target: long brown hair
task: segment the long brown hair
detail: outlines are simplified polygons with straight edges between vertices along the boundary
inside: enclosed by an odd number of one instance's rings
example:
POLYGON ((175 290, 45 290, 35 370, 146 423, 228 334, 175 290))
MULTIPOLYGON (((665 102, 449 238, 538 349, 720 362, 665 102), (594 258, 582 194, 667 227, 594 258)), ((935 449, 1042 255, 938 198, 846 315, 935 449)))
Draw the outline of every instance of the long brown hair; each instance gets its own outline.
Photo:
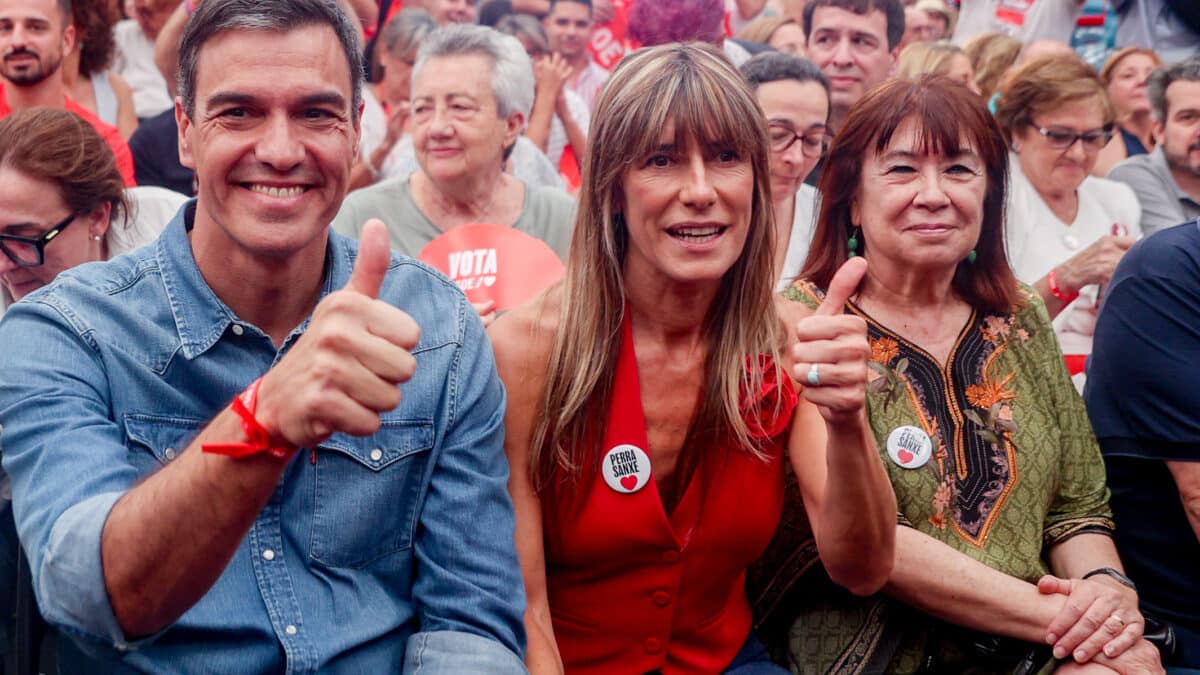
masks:
POLYGON ((767 139, 764 117, 745 81, 717 49, 692 42, 642 49, 624 58, 602 89, 592 121, 583 169, 579 206, 565 279, 561 287, 561 311, 531 444, 531 474, 537 490, 573 483, 597 466, 608 415, 625 306, 623 271, 629 236, 619 215, 623 207, 620 183, 633 162, 658 148, 660 131, 674 124, 676 146, 685 147, 689 142, 732 147, 753 166, 755 180, 747 240, 739 258, 724 276, 701 330, 708 349, 702 398, 688 433, 688 452, 728 438, 755 455, 761 453, 739 408, 743 390, 758 391, 765 374, 746 367, 747 356, 766 353, 778 359, 783 337, 773 298, 774 231, 769 186, 767 139))
POLYGON ((956 292, 972 306, 985 312, 1006 313, 1018 307, 1019 297, 1017 281, 1006 258, 1003 230, 1007 181, 1008 157, 1006 144, 981 98, 960 84, 941 76, 925 75, 915 81, 894 79, 871 91, 854 106, 827 155, 818 188, 821 195, 820 211, 808 259, 799 275, 826 289, 837 270, 849 257, 848 240, 856 224, 851 221, 851 206, 858 197, 864 160, 870 154, 882 153, 901 124, 911 119, 918 125, 918 140, 924 151, 953 156, 972 146, 986 166, 987 190, 984 200, 983 221, 974 263, 960 263, 951 282, 956 292))

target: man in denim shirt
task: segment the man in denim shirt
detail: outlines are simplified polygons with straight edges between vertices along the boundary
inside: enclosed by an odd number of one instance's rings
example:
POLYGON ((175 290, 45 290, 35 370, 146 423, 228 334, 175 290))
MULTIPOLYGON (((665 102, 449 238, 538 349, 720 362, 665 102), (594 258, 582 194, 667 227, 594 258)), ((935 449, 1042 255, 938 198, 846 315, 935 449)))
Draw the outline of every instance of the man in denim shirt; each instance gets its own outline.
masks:
POLYGON ((4 427, 4 468, 12 475, 15 513, 42 611, 93 663, 75 666, 88 672, 287 673, 334 672, 524 673, 523 588, 513 542, 514 524, 502 447, 504 395, 481 324, 465 298, 449 281, 414 261, 391 256, 382 222, 367 225, 359 247, 328 230, 344 196, 358 140, 362 67, 353 28, 329 0, 206 0, 194 13, 181 43, 179 122, 181 159, 196 170, 201 189, 154 245, 107 263, 76 268, 8 310, 0 330, 0 422, 4 427))

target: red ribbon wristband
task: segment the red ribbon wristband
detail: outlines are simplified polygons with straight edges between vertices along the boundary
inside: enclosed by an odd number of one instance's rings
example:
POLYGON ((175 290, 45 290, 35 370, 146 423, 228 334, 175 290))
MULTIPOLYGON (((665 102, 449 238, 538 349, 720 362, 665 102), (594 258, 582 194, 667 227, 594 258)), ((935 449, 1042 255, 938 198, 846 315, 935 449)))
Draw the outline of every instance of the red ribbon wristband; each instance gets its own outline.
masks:
POLYGON ((1058 283, 1057 276, 1057 268, 1053 268, 1047 276, 1047 281, 1049 289, 1054 297, 1065 303, 1072 303, 1079 295, 1078 291, 1068 294, 1064 293, 1058 283))
POLYGON ((258 390, 261 384, 262 377, 252 383, 231 402, 231 410, 241 418, 243 430, 249 442, 239 443, 207 443, 202 445, 202 451, 211 454, 217 454, 239 459, 262 453, 268 453, 278 458, 286 458, 296 448, 284 441, 282 445, 273 444, 270 432, 258 422, 255 416, 258 390))

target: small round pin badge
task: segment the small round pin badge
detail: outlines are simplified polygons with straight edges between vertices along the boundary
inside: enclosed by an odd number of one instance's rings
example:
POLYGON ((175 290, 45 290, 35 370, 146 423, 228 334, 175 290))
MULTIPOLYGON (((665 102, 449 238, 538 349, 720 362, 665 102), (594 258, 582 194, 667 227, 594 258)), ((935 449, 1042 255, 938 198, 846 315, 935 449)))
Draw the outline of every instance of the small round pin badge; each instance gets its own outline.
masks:
POLYGON ((892 430, 887 439, 887 451, 889 456, 895 464, 906 469, 916 469, 922 467, 930 460, 932 453, 932 442, 928 434, 918 427, 912 426, 902 426, 892 430))
POLYGON ((623 444, 610 449, 605 455, 602 461, 602 472, 605 480, 609 487, 618 493, 631 494, 640 490, 649 482, 651 471, 650 459, 645 451, 635 445, 623 444))

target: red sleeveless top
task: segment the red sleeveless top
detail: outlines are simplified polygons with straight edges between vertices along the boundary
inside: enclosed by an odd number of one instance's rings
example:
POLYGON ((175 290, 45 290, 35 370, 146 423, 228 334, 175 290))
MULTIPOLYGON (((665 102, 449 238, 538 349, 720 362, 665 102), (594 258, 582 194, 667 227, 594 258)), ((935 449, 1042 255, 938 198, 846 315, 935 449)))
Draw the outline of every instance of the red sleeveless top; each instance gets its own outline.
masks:
MULTIPOLYGON (((666 515, 653 476, 632 494, 610 484, 598 466, 578 485, 580 504, 570 509, 543 499, 548 594, 555 637, 568 674, 642 673, 660 669, 664 675, 719 672, 730 663, 748 637, 752 618, 744 587, 745 569, 762 554, 777 527, 782 505, 786 431, 798 399, 790 378, 778 383, 767 367, 763 391, 742 401, 744 413, 750 405, 773 412, 778 401, 779 415, 763 415, 769 421, 751 426, 761 439, 769 439, 766 462, 730 443, 703 457, 672 514, 666 515)), ((626 317, 603 453, 622 444, 648 449, 631 327, 626 317)), ((751 366, 770 366, 769 359, 761 358, 751 366)))

